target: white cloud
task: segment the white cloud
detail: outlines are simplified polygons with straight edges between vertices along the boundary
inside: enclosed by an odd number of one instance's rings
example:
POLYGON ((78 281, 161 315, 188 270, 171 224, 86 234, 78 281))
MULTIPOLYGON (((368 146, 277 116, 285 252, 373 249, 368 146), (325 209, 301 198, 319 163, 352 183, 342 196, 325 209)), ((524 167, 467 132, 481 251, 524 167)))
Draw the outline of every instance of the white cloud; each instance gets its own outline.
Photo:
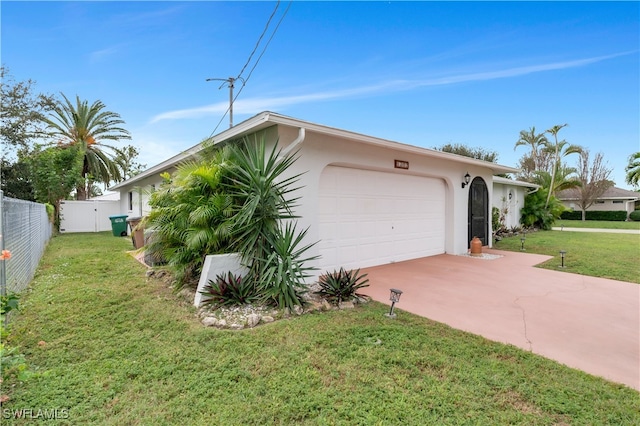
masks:
MULTIPOLYGON (((616 54, 576 60, 510 68, 492 71, 463 74, 423 80, 397 80, 379 84, 329 92, 314 93, 303 95, 263 98, 244 99, 234 102, 234 112, 244 114, 253 114, 263 111, 304 103, 337 99, 343 99, 356 96, 394 91, 404 91, 427 86, 439 86, 476 81, 483 81, 515 77, 535 73, 580 67, 636 52, 624 52, 616 54)), ((194 108, 170 111, 159 114, 151 118, 150 124, 166 120, 189 119, 199 118, 226 112, 229 104, 223 102, 194 108)))
POLYGON ((514 77, 524 75, 540 72, 573 68, 579 67, 625 55, 632 52, 626 52, 617 54, 577 60, 519 67, 501 70, 453 76, 416 82, 416 86, 429 86, 453 84, 462 82, 475 81, 480 81, 514 77))
POLYGON ((119 51, 119 46, 113 46, 107 48, 95 51, 89 53, 89 59, 90 63, 95 63, 103 61, 109 57, 115 54, 119 51))

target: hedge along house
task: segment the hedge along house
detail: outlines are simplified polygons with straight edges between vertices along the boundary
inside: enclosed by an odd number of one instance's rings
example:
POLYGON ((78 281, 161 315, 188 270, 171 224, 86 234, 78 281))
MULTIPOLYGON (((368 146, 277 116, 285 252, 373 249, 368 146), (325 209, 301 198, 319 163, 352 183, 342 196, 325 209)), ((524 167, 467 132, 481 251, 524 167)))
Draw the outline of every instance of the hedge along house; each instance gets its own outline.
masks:
MULTIPOLYGON (((361 268, 445 253, 466 254, 471 239, 477 235, 485 245, 491 245, 491 202, 493 195, 493 174, 514 173, 517 169, 453 154, 413 146, 312 123, 270 112, 263 112, 213 137, 214 144, 221 144, 255 134, 262 134, 270 147, 277 143, 282 155, 297 152, 298 159, 288 171, 291 175, 300 174, 301 199, 296 211, 299 229, 309 228, 306 243, 317 242, 310 253, 322 256, 315 262, 320 272, 340 268, 361 268)), ((109 189, 121 191, 121 206, 124 214, 143 215, 148 212, 145 192, 163 182, 160 173, 173 171, 176 165, 196 155, 204 146, 200 144, 109 189)))
MULTIPOLYGON (((630 214, 637 208, 640 200, 640 193, 615 187, 610 187, 599 197, 595 201, 586 211, 597 211, 601 212, 608 211, 625 211, 627 220, 630 214)), ((557 194, 557 198, 562 202, 564 206, 573 211, 581 211, 580 204, 580 194, 578 189, 573 188, 561 191, 557 194)))

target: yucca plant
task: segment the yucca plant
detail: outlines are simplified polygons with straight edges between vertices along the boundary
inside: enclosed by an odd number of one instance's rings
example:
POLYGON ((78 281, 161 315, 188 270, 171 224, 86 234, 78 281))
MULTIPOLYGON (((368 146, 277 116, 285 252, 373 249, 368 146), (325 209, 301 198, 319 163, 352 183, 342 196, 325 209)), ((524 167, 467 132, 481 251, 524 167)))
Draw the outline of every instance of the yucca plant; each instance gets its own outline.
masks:
POLYGON ((292 308, 303 304, 304 281, 310 268, 305 268, 304 263, 315 258, 304 258, 304 254, 313 244, 300 247, 307 231, 297 232, 294 225, 287 221, 296 217, 293 211, 299 198, 291 194, 299 188, 295 186, 300 175, 285 176, 288 169, 296 160, 295 155, 282 156, 276 145, 268 152, 264 137, 254 135, 254 139, 246 139, 234 146, 233 165, 231 170, 229 189, 237 203, 233 223, 233 236, 238 242, 238 248, 244 264, 248 265, 249 271, 247 278, 255 283, 265 302, 274 304, 281 308, 292 308))
POLYGON ((235 275, 230 271, 225 274, 218 274, 215 280, 210 280, 200 293, 206 297, 203 301, 203 305, 212 305, 216 307, 223 306, 233 306, 238 305, 249 304, 259 301, 259 296, 255 287, 251 281, 243 279, 241 275, 235 275))
POLYGON ((277 142, 269 153, 267 151, 264 137, 254 136, 253 140, 246 138, 240 143, 234 145, 232 159, 233 165, 230 170, 230 178, 229 191, 238 202, 234 219, 234 235, 240 242, 239 250, 249 265, 255 259, 266 259, 271 252, 270 239, 278 229, 280 221, 297 218, 293 212, 299 197, 292 197, 291 193, 300 188, 294 187, 300 175, 284 177, 285 172, 297 160, 295 156, 280 157, 281 151, 277 149, 277 142))
POLYGON ((270 253, 266 259, 261 259, 260 263, 262 267, 258 276, 256 284, 265 302, 269 304, 274 304, 281 308, 292 308, 305 305, 303 296, 306 292, 305 279, 310 277, 310 272, 317 268, 305 266, 306 263, 315 260, 318 256, 305 257, 305 253, 316 243, 301 246, 308 230, 297 232, 295 224, 288 222, 283 228, 277 227, 273 235, 269 236, 270 253))
POLYGON ((321 289, 314 293, 317 294, 338 305, 344 301, 349 300, 355 296, 364 296, 356 291, 368 286, 367 274, 360 274, 360 270, 346 270, 340 267, 340 270, 323 274, 319 278, 319 285, 321 289))

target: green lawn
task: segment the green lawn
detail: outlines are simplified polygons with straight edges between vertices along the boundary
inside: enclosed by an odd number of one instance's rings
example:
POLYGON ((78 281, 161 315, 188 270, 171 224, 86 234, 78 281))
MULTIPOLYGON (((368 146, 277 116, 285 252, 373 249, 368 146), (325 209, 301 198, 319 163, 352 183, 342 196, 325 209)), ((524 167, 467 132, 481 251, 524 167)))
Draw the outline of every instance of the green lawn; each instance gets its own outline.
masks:
MULTIPOLYGON (((559 231, 540 231, 526 234, 525 252, 554 256, 554 258, 537 266, 544 268, 563 271, 636 283, 640 283, 640 235, 634 234, 600 233, 559 231), (566 250, 565 269, 560 269, 561 261, 559 250, 566 250)), ((508 237, 494 244, 494 248, 501 250, 520 251, 521 246, 520 236, 508 237)))
POLYGON ((632 221, 628 222, 622 221, 592 221, 570 220, 559 220, 552 226, 557 227, 565 226, 563 227, 584 228, 593 228, 616 229, 625 229, 640 230, 640 221, 632 221))
POLYGON ((20 314, 14 319, 11 343, 18 346, 38 375, 21 384, 11 380, 3 382, 3 390, 11 399, 3 404, 3 425, 28 423, 5 415, 15 409, 68 409, 68 417, 55 424, 110 425, 501 425, 640 425, 639 393, 517 348, 496 343, 402 311, 394 321, 383 317, 388 308, 378 302, 352 310, 310 314, 239 332, 203 328, 195 317, 193 308, 177 299, 162 282, 145 278, 145 269, 124 252, 131 246, 130 240, 102 234, 67 234, 52 239, 20 314))

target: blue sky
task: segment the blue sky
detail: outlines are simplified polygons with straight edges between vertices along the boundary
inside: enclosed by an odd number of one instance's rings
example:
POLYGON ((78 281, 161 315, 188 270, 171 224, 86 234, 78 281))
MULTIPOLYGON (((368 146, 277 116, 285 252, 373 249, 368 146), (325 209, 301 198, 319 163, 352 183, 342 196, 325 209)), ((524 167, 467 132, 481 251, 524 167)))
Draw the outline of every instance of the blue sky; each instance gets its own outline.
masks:
POLYGON ((133 136, 131 143, 141 150, 140 161, 151 166, 228 127, 228 89, 205 79, 239 76, 275 8, 270 26, 242 75, 247 81, 234 105, 234 123, 266 110, 325 125, 428 148, 456 142, 499 152, 499 163, 514 167, 526 148, 513 149, 520 131, 533 126, 542 131, 558 124, 570 124, 559 135, 568 141, 605 154, 617 186, 625 188, 624 168, 631 153, 640 150, 640 2, 281 2, 276 10, 276 2, 1 2, 1 60, 17 80, 35 79, 37 91, 104 101, 108 109, 121 114, 133 136))

